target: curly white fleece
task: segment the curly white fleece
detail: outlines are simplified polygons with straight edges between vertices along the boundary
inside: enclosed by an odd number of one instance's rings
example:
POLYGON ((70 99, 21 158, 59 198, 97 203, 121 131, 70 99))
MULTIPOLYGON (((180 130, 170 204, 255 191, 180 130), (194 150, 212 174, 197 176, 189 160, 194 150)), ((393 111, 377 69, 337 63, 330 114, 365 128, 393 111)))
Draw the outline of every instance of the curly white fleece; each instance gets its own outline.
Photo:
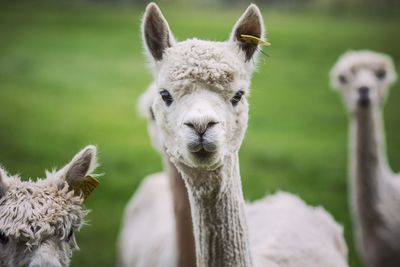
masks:
POLYGON ((56 173, 47 173, 47 179, 39 179, 35 182, 31 181, 22 181, 16 176, 7 177, 0 169, 0 183, 5 191, 0 193, 0 230, 2 237, 7 239, 0 241, 0 266, 24 267, 29 266, 69 266, 73 250, 78 248, 73 231, 80 229, 84 222, 87 211, 82 208, 83 197, 74 195, 74 191, 70 191, 67 182, 61 181, 56 173))
MULTIPOLYGON (((87 212, 83 210, 81 206, 83 201, 82 197, 74 195, 74 192, 69 190, 66 182, 59 184, 46 180, 30 181, 21 181, 18 177, 8 177, 6 181, 8 188, 5 194, 0 200, 0 229, 6 236, 25 240, 28 247, 40 244, 41 241, 47 237, 57 235, 61 239, 66 239, 71 229, 76 229, 80 227, 87 212)), ((49 173, 50 176, 54 174, 49 173)))
POLYGON ((185 80, 185 79, 199 83, 204 83, 210 85, 218 84, 225 85, 230 82, 232 82, 234 78, 245 79, 249 76, 250 70, 243 69, 243 58, 237 55, 243 53, 235 43, 231 42, 214 42, 199 40, 194 38, 176 44, 174 48, 170 49, 166 49, 163 62, 163 69, 167 73, 162 73, 167 75, 170 81, 185 80))

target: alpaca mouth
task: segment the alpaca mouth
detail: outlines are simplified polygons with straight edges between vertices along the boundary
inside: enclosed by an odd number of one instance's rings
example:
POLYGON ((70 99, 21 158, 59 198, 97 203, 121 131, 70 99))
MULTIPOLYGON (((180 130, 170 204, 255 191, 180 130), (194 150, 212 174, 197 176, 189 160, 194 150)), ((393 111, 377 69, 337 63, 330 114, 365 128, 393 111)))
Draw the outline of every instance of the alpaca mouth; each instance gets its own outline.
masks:
POLYGON ((204 161, 209 159, 213 157, 212 156, 216 153, 208 151, 203 148, 195 152, 191 152, 193 156, 197 159, 201 161, 204 161))
POLYGON ((369 106, 370 105, 369 88, 367 87, 362 87, 357 91, 359 92, 358 105, 361 107, 365 108, 369 106))
POLYGON ((370 104, 370 99, 368 95, 369 94, 360 94, 359 98, 358 99, 358 106, 359 106, 363 108, 367 108, 370 104))
POLYGON ((200 140, 196 142, 192 142, 188 144, 188 150, 192 153, 204 153, 208 152, 209 153, 213 153, 217 151, 218 147, 215 143, 202 139, 200 139, 200 140))
POLYGON ((217 149, 217 145, 214 143, 204 140, 201 139, 196 142, 193 142, 189 143, 187 147, 193 157, 198 161, 202 161, 202 162, 210 160, 216 153, 217 149))

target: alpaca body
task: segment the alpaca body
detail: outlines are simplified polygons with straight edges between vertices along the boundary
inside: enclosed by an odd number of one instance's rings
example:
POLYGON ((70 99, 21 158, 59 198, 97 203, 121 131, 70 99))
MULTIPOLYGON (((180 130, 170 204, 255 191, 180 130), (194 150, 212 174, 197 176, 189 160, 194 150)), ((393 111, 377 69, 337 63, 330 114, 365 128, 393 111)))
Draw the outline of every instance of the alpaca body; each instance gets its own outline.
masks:
POLYGON ((255 266, 282 267, 301 267, 305 266, 314 267, 321 267, 325 266, 334 267, 343 267, 348 266, 347 261, 347 247, 343 235, 343 230, 341 226, 337 224, 330 214, 320 207, 311 207, 298 197, 292 194, 284 192, 280 192, 270 196, 267 196, 262 199, 248 205, 246 211, 248 220, 250 239, 250 244, 255 266))
POLYGON ((168 177, 165 173, 158 173, 145 177, 145 178, 127 205, 124 213, 123 226, 120 235, 119 244, 120 266, 127 267, 170 267, 177 266, 175 222, 171 190, 168 177))
MULTIPOLYGON (((307 206, 300 198, 288 193, 280 192, 245 205, 245 210, 249 228, 249 240, 254 266, 275 267, 301 267, 305 266, 314 267, 328 266, 333 267, 342 267, 347 266, 346 261, 347 248, 343 237, 343 230, 324 209, 307 206)), ((126 231, 121 233, 120 252, 124 257, 122 266, 154 267, 177 266, 176 254, 170 254, 176 247, 175 239, 174 215, 172 205, 171 191, 167 174, 160 173, 146 177, 127 206, 124 221, 126 231), (142 242, 145 237, 147 242, 142 242)))
POLYGON ((400 266, 400 177, 392 172, 387 161, 383 117, 381 109, 388 93, 388 88, 396 79, 393 63, 388 56, 370 51, 353 51, 345 54, 340 58, 332 70, 331 75, 332 86, 336 89, 341 90, 343 98, 350 115, 350 146, 349 144, 351 208, 353 215, 353 221, 355 237, 359 252, 368 267, 391 267, 400 266))

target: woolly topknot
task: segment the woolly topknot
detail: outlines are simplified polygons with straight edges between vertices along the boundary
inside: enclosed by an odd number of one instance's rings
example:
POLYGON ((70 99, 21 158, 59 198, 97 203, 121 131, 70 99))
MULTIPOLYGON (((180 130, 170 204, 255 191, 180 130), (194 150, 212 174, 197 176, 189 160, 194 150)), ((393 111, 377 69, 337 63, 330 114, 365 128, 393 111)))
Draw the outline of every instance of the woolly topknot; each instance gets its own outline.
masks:
MULTIPOLYGON (((233 81, 234 77, 243 78, 247 78, 248 74, 243 69, 243 60, 232 52, 234 45, 229 43, 204 41, 195 39, 191 39, 180 43, 175 46, 166 50, 166 60, 165 65, 169 66, 165 68, 167 71, 167 78, 171 81, 188 80, 193 82, 204 83, 210 85, 217 85, 215 84, 225 85, 233 81)), ((237 47, 237 53, 239 53, 239 49, 237 47)))
POLYGON ((23 182, 17 176, 7 178, 9 186, 5 194, 0 200, 0 230, 7 236, 26 241, 27 246, 38 245, 45 238, 52 236, 57 236, 61 239, 66 239, 71 229, 79 229, 87 212, 82 209, 83 198, 75 195, 73 191, 70 191, 67 183, 60 184, 50 183, 45 180, 39 180, 36 182, 29 181, 23 182))

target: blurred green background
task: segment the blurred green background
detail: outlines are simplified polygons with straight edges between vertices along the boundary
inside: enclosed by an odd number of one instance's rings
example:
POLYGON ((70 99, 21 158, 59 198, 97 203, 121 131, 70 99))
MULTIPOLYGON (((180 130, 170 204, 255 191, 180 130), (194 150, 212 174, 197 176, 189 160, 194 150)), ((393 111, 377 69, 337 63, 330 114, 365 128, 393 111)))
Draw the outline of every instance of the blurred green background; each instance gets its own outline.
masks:
MULTIPOLYGON (((136 100, 152 80, 145 64, 139 30, 140 20, 145 4, 122 0, 114 2, 103 1, 87 2, 0 2, 0 162, 12 174, 19 173, 24 177, 43 177, 44 170, 67 163, 80 148, 90 143, 99 145, 101 167, 97 171, 104 174, 101 186, 87 201, 87 207, 93 210, 88 217, 90 223, 76 236, 81 249, 73 255, 72 266, 115 266, 116 241, 124 206, 145 175, 161 170, 160 157, 152 149, 146 131, 146 122, 136 115, 136 100)), ((277 190, 286 190, 299 195, 310 204, 324 206, 343 225, 350 250, 350 265, 356 267, 361 266, 353 246, 350 218, 347 201, 347 117, 338 95, 329 89, 328 72, 340 54, 349 49, 372 49, 390 54, 398 66, 400 62, 400 16, 395 1, 288 1, 273 1, 261 6, 272 46, 263 50, 270 56, 261 56, 259 71, 253 77, 249 129, 241 151, 241 167, 245 198, 254 200, 277 190)), ((219 40, 227 38, 234 23, 248 4, 240 1, 196 2, 178 0, 159 3, 176 37, 181 40, 191 37, 219 40)), ((392 90, 385 111, 385 115, 390 163, 395 170, 400 170, 400 118, 399 114, 400 90, 398 83, 392 90)))

